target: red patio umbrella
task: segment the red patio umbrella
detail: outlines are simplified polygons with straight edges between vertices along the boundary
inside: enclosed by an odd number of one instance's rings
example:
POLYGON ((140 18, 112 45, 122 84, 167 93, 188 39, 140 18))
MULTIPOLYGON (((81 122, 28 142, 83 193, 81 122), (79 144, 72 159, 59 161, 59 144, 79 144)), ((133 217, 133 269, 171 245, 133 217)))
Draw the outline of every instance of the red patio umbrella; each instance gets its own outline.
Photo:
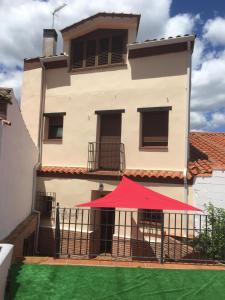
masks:
POLYGON ((140 184, 133 181, 125 177, 123 177, 121 181, 115 190, 103 197, 90 202, 84 203, 77 206, 80 207, 85 207, 108 208, 132 208, 139 209, 162 210, 202 211, 197 208, 166 196, 145 187, 140 184))

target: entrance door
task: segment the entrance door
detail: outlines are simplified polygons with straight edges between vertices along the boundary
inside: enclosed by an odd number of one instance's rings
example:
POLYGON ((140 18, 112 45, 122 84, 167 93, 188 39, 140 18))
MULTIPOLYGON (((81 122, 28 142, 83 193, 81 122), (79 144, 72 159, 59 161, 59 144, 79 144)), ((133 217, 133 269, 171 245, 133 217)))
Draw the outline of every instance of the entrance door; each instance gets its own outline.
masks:
POLYGON ((100 252, 103 253, 112 253, 112 244, 114 231, 115 219, 115 210, 114 208, 108 209, 102 209, 101 212, 101 224, 100 243, 100 252))
POLYGON ((99 143, 100 141, 99 148, 99 169, 108 170, 120 170, 120 160, 121 126, 121 113, 105 114, 101 115, 100 120, 100 136, 99 143))

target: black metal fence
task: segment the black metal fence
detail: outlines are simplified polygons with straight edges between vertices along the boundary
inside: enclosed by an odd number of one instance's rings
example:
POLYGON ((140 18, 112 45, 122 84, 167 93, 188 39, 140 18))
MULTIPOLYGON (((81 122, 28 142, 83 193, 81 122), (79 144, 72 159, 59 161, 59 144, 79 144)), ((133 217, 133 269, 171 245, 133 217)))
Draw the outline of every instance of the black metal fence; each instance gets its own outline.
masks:
POLYGON ((62 208, 57 207, 56 214, 55 247, 56 249, 55 257, 77 257, 90 258, 103 256, 116 259, 133 260, 133 259, 165 262, 168 261, 184 261, 188 262, 225 261, 225 245, 218 247, 219 240, 225 237, 224 226, 214 228, 213 224, 207 215, 198 214, 166 213, 161 211, 137 210, 98 209, 62 208))
POLYGON ((88 171, 104 170, 108 170, 123 171, 125 168, 125 157, 124 144, 120 143, 102 143, 90 142, 88 145, 88 171))

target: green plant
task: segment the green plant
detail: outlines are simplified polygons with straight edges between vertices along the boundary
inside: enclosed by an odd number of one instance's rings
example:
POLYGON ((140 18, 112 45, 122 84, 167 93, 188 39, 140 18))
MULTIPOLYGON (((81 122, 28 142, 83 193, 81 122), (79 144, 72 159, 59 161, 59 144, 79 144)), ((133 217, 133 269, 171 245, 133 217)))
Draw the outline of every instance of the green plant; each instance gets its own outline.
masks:
POLYGON ((202 258, 205 258, 225 261, 225 209, 215 207, 211 203, 205 207, 205 210, 207 215, 205 223, 203 232, 201 232, 194 238, 193 242, 193 246, 195 251, 199 252, 202 258))

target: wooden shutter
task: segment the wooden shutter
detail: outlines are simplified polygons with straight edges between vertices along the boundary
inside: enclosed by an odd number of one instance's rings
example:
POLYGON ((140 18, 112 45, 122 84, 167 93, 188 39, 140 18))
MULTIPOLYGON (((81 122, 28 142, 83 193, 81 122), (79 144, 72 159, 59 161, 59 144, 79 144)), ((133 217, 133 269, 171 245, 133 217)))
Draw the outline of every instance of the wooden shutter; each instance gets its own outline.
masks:
POLYGON ((96 40, 91 40, 87 41, 86 58, 86 65, 87 67, 94 66, 95 66, 95 62, 96 50, 96 40))
POLYGON ((163 147, 168 146, 168 118, 169 112, 167 111, 154 111, 150 112, 143 112, 142 115, 142 146, 145 147, 152 146, 156 146, 163 147))
POLYGON ((73 41, 72 44, 72 67, 75 68, 82 68, 83 66, 84 50, 84 42, 82 41, 73 41))
POLYGON ((113 36, 112 39, 112 47, 111 62, 112 64, 117 63, 122 63, 123 61, 123 46, 124 42, 123 40, 123 36, 119 35, 121 36, 113 36))
POLYGON ((109 47, 109 38, 103 38, 99 40, 99 47, 98 60, 98 64, 100 65, 104 65, 108 64, 109 47))

